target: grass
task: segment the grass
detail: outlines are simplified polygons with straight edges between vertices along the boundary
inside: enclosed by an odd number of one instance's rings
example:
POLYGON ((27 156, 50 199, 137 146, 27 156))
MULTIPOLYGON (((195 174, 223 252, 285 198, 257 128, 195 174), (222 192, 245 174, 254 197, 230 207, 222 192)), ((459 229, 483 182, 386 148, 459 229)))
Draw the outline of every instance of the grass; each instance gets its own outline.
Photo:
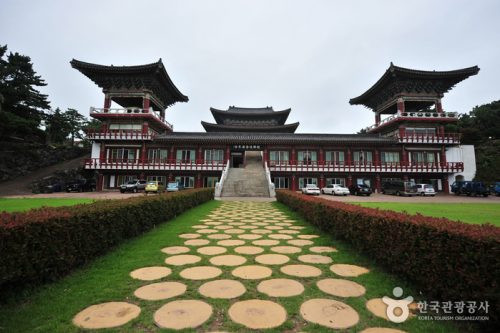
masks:
POLYGON ((29 210, 34 208, 38 208, 46 206, 54 207, 63 206, 69 206, 79 204, 90 203, 95 201, 92 199, 87 199, 79 198, 81 199, 67 198, 0 198, 0 212, 4 211, 9 212, 17 212, 29 210))
MULTIPOLYGON (((183 244, 183 240, 177 237, 180 233, 195 231, 191 226, 196 224, 214 209, 220 206, 222 202, 212 201, 199 206, 160 226, 155 230, 119 246, 115 250, 58 282, 41 287, 29 294, 21 295, 19 299, 11 299, 0 306, 0 332, 45 332, 60 333, 83 332, 71 323, 73 316, 90 305, 110 301, 126 301, 139 305, 142 310, 139 318, 117 329, 95 330, 97 332, 169 332, 169 330, 161 330, 153 323, 153 314, 162 305, 172 300, 152 301, 140 300, 133 295, 134 289, 150 283, 131 279, 128 274, 134 269, 154 265, 162 265, 166 255, 159 251, 162 247, 183 244)), ((350 263, 367 267, 372 271, 368 274, 351 279, 366 286, 367 292, 363 297, 340 299, 356 309, 361 316, 359 324, 350 329, 341 331, 353 333, 368 327, 387 327, 398 328, 408 332, 459 332, 452 323, 425 321, 412 319, 402 324, 393 324, 372 315, 366 309, 364 303, 369 299, 386 295, 390 296, 394 287, 401 286, 407 295, 419 296, 418 292, 399 279, 386 273, 367 258, 358 254, 347 245, 332 238, 309 225, 282 204, 274 203, 273 206, 305 226, 303 233, 317 234, 322 236, 314 240, 316 245, 334 245, 339 251, 331 255, 335 263, 350 263)), ((227 315, 227 310, 234 301, 206 299, 197 292, 198 287, 206 281, 186 281, 179 276, 179 272, 185 267, 172 267, 173 273, 166 280, 178 280, 189 285, 186 294, 173 299, 202 299, 213 306, 214 314, 205 324, 196 330, 183 330, 182 332, 216 331, 221 330, 233 332, 249 332, 236 323, 231 322, 227 315)), ((301 279, 306 291, 302 295, 286 298, 270 298, 284 306, 288 314, 288 320, 280 327, 265 331, 275 333, 286 331, 331 332, 331 330, 317 325, 307 323, 300 317, 299 308, 304 301, 311 298, 334 298, 321 292, 315 284, 318 278, 301 279)), ((239 300, 258 298, 263 299, 269 298, 256 291, 256 286, 261 281, 243 281, 248 290, 239 300)), ((324 271, 322 278, 335 277, 328 269, 329 265, 315 265, 324 271)), ((232 278, 231 269, 226 268, 218 279, 232 278)), ((273 278, 287 277, 277 269, 273 267, 273 278)), ((296 263, 299 254, 289 254, 291 259, 290 264, 296 263)), ((209 264, 207 255, 198 265, 209 264)), ((254 264, 253 256, 247 256, 248 264, 254 264)), ((234 254, 232 246, 226 254, 234 254)), ((270 253, 269 246, 264 253, 270 253)))
POLYGON ((491 203, 399 203, 377 202, 358 202, 357 204, 366 207, 377 208, 386 210, 390 210, 402 212, 406 212, 409 214, 414 214, 418 213, 422 215, 438 217, 444 217, 450 219, 472 224, 481 224, 490 223, 500 227, 500 205, 491 203))

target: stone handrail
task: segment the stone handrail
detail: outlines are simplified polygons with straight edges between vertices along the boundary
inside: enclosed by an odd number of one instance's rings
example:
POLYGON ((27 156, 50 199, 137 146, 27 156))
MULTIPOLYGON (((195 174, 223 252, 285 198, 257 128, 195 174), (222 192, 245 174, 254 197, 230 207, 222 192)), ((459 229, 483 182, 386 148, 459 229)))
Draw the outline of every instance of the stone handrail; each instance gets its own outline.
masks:
POLYGON ((215 195, 213 195, 217 198, 221 197, 222 190, 224 183, 225 179, 226 179, 229 168, 229 165, 230 161, 228 160, 226 165, 223 170, 219 182, 216 182, 215 189, 215 195))
POLYGON ((267 162, 265 162, 265 172, 268 185, 269 193, 271 198, 273 198, 276 196, 275 187, 274 183, 271 180, 271 176, 269 168, 267 162))

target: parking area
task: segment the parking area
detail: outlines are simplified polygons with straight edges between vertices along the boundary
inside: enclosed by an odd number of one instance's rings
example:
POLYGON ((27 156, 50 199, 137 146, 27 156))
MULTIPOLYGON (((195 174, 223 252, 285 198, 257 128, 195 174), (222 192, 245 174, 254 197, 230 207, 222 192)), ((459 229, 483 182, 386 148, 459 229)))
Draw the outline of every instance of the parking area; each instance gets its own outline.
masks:
POLYGON ((369 196, 353 196, 355 195, 342 196, 320 195, 320 197, 325 199, 346 202, 396 202, 419 203, 500 203, 500 197, 490 195, 487 197, 469 197, 464 195, 458 196, 451 194, 438 193, 435 197, 428 196, 424 197, 420 196, 407 197, 374 193, 369 196))

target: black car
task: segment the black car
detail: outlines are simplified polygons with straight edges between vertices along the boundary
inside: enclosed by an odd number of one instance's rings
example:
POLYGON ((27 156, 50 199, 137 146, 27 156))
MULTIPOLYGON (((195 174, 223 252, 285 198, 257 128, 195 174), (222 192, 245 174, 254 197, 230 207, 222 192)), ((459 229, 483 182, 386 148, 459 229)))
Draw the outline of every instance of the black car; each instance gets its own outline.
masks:
POLYGON ((351 194, 356 195, 364 195, 369 196, 373 193, 372 192, 371 188, 364 184, 357 184, 349 187, 349 190, 351 194))
POLYGON ((91 179, 78 179, 80 180, 75 180, 71 182, 69 182, 66 186, 66 192, 73 192, 71 191, 80 192, 84 192, 88 191, 91 192, 96 190, 96 185, 95 180, 91 179))
POLYGON ((487 197, 490 193, 489 189, 481 182, 468 181, 464 181, 459 184, 459 186, 456 181, 452 186, 452 192, 456 195, 465 194, 468 196, 474 195, 475 196, 479 195, 482 196, 487 197))

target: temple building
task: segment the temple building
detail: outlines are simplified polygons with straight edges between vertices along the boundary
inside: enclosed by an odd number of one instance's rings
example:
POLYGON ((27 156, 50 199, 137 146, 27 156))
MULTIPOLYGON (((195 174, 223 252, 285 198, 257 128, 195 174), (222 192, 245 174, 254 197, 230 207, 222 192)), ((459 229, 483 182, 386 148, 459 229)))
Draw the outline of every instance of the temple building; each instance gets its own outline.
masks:
POLYGON ((177 102, 187 102, 188 98, 175 87, 160 59, 157 63, 138 66, 104 66, 72 60, 71 65, 97 84, 105 95, 103 108, 90 107, 90 116, 102 121, 101 129, 87 132, 87 137, 93 141, 91 158, 85 162, 85 168, 97 170, 99 177, 98 186, 99 190, 115 188, 132 178, 181 182, 186 187, 214 187, 224 174, 222 194, 241 195, 253 195, 249 192, 239 193, 245 180, 259 178, 278 189, 298 190, 306 184, 313 183, 321 187, 334 183, 348 186, 357 183, 364 183, 379 192, 384 181, 398 179, 433 184, 437 191, 449 192, 449 184, 456 179, 472 178, 476 172, 473 146, 461 146, 459 134, 447 132, 446 125, 457 123, 458 113, 446 111, 442 105, 442 97, 459 82, 479 72, 478 66, 451 71, 422 71, 398 67, 391 64, 379 80, 363 94, 350 100, 350 104, 364 105, 374 113, 376 122, 361 134, 307 134, 295 133, 300 123, 286 123, 291 109, 276 111, 271 107, 253 108, 231 106, 226 110, 209 108, 215 122, 200 121, 206 132, 177 132, 166 120, 166 109, 177 102), (112 109, 112 101, 121 107, 112 109))

